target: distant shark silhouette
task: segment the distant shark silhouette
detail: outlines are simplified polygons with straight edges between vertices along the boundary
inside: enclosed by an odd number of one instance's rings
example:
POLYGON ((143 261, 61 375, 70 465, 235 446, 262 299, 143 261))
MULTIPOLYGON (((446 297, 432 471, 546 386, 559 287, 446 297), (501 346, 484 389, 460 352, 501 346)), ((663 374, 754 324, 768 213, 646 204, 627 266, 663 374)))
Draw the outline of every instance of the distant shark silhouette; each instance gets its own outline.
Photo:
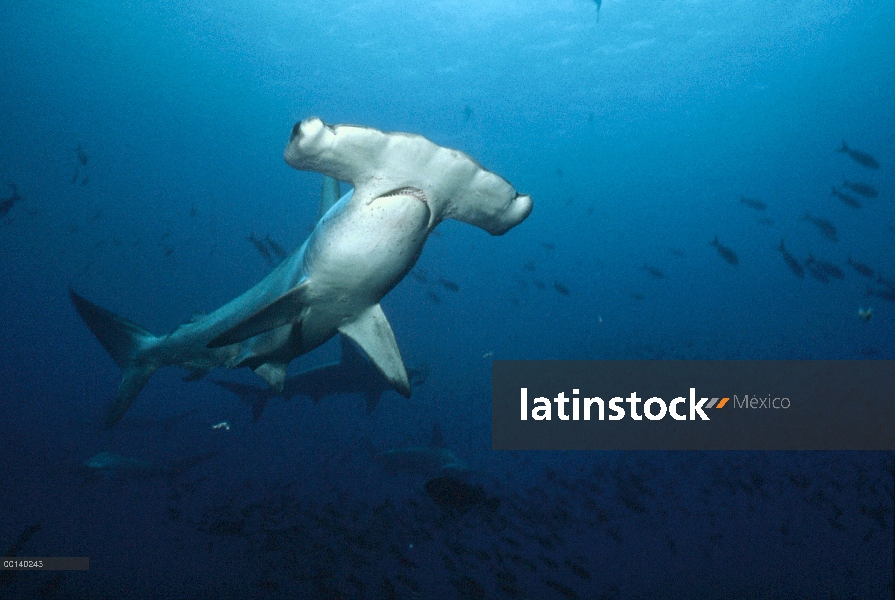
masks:
POLYGON ((160 367, 177 364, 190 370, 194 380, 221 366, 251 368, 275 388, 283 390, 287 363, 342 332, 356 342, 395 390, 409 398, 410 384, 394 335, 378 302, 414 267, 429 233, 444 219, 452 218, 481 227, 493 235, 501 235, 524 220, 532 209, 531 197, 519 194, 505 179, 486 170, 465 153, 438 146, 419 135, 383 132, 369 128, 343 125, 331 127, 316 117, 295 124, 285 155, 286 162, 296 169, 320 172, 334 179, 350 182, 355 188, 327 209, 304 244, 253 288, 212 313, 185 324, 161 338, 69 291, 78 313, 124 373, 116 396, 106 416, 107 429, 119 421, 150 377, 160 367))
MULTIPOLYGON (((225 380, 212 380, 213 383, 234 393, 252 407, 253 421, 258 421, 268 401, 274 398, 289 400, 297 396, 308 396, 316 403, 325 397, 331 395, 360 393, 364 395, 368 414, 375 409, 383 392, 393 388, 347 336, 340 335, 342 352, 340 361, 312 368, 285 379, 282 390, 267 388, 225 380)), ((412 385, 418 385, 424 383, 426 374, 423 369, 410 369, 408 373, 412 385)))
POLYGON ((142 479, 178 476, 182 474, 187 470, 215 456, 218 452, 212 452, 180 460, 168 465, 159 465, 140 459, 122 456, 111 452, 103 451, 81 464, 81 471, 91 477, 109 480, 142 479))
POLYGON ((441 430, 437 422, 433 427, 432 437, 428 446, 418 446, 390 449, 375 455, 376 459, 390 472, 408 472, 428 477, 447 475, 461 475, 469 471, 469 467, 450 450, 445 447, 441 430))

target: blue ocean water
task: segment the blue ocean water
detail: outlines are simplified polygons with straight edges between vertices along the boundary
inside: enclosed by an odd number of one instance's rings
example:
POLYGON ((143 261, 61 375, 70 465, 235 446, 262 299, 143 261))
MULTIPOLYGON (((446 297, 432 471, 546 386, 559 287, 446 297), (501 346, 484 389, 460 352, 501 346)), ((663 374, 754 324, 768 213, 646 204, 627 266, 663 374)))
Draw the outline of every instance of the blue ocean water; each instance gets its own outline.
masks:
MULTIPOLYGON (((89 572, 1 574, 0 596, 16 598, 875 598, 893 595, 893 455, 868 452, 511 453, 490 451, 491 359, 895 359, 895 6, 883 1, 558 0, 546 3, 466 2, 50 2, 0 4, 0 196, 8 208, 0 218, 0 552, 29 556, 89 556, 89 572), (159 370, 115 429, 101 429, 121 373, 73 309, 66 287, 160 335, 223 304, 261 280, 272 267, 245 238, 268 236, 290 251, 301 244, 317 220, 321 175, 291 170, 281 156, 294 123, 308 117, 423 135, 438 144, 462 150, 534 199, 532 216, 502 237, 448 220, 431 236, 414 272, 382 301, 405 361, 428 373, 409 399, 387 391, 369 415, 359 394, 269 401, 256 423, 250 407, 211 379, 261 385, 250 371, 215 372, 199 382, 184 382, 179 368, 159 370), (387 471, 376 457, 386 449, 427 446, 434 426, 492 499, 459 517, 432 502, 421 473, 387 471), (91 474, 84 463, 103 451, 129 459, 119 473, 91 474), (810 255, 844 271, 841 279, 811 263, 798 278, 779 252, 780 241, 803 265, 810 255), (839 151, 844 142, 879 161, 875 170, 839 151), (739 258, 732 266, 709 244, 716 238, 739 258), (805 214, 836 226, 835 241, 805 214), (860 203, 860 209, 831 194, 833 188, 860 203), (848 261, 873 269, 868 279, 848 261)), ((293 361, 292 374, 339 359, 337 340, 293 361)))

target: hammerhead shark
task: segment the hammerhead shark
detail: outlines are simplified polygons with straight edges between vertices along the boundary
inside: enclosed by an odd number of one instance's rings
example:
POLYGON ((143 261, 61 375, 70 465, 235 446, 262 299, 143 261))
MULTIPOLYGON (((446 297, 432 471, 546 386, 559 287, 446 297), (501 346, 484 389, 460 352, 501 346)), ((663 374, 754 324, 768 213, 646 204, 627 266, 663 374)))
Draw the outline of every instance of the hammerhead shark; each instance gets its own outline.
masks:
POLYGON ((109 480, 117 480, 177 476, 181 475, 187 470, 215 456, 218 452, 212 452, 176 461, 168 465, 160 465, 141 459, 123 456, 110 452, 104 451, 83 462, 79 468, 82 472, 92 478, 99 478, 109 480))
POLYGON ((376 454, 375 458, 391 473, 406 472, 432 477, 449 474, 462 475, 469 471, 469 467, 445 446, 442 433, 437 422, 433 427, 431 439, 428 446, 414 446, 390 449, 376 454))
POLYGON ((477 226, 498 236, 522 222, 533 208, 530 196, 518 193, 508 181, 486 170, 465 153, 436 145, 422 136, 405 133, 388 133, 367 127, 327 124, 315 117, 295 124, 284 157, 295 169, 319 172, 337 181, 349 182, 354 189, 327 208, 305 243, 255 286, 215 311, 181 326, 164 336, 155 336, 143 328, 88 301, 70 289, 70 296, 80 316, 123 371, 122 380, 107 414, 106 427, 111 429, 122 417, 153 373, 162 366, 179 365, 191 371, 190 379, 198 379, 217 367, 250 367, 276 389, 282 390, 289 361, 310 351, 341 332, 356 342, 394 389, 409 398, 410 384, 392 329, 378 303, 414 267, 429 234, 444 219, 451 218, 477 226))
MULTIPOLYGON (((258 422, 268 401, 274 398, 289 400, 297 396, 308 396, 316 403, 328 395, 363 393, 368 414, 375 409, 383 392, 392 389, 390 385, 350 339, 340 333, 341 350, 341 359, 337 362, 330 363, 308 369, 296 375, 287 377, 281 390, 225 380, 212 380, 213 383, 234 393, 252 408, 253 421, 258 422)), ((424 383, 427 373, 425 368, 410 368, 407 373, 413 386, 424 383)))

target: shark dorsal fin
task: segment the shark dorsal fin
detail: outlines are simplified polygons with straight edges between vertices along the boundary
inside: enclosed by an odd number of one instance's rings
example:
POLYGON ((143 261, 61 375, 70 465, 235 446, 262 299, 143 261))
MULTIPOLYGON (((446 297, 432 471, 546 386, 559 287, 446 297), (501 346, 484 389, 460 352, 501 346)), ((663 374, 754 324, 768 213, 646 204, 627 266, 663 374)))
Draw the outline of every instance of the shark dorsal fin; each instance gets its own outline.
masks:
POLYGON ((356 319, 346 323, 339 327, 339 331, 352 339, 365 353, 394 389, 406 397, 410 397, 410 385, 401 355, 390 325, 378 303, 361 312, 356 319))
POLYGON ((329 176, 325 175, 323 177, 321 199, 318 214, 319 221, 329 210, 332 206, 338 202, 341 196, 340 191, 339 181, 329 176))
POLYGON ((429 449, 436 449, 445 447, 443 436, 439 424, 436 422, 433 426, 432 434, 429 445, 429 449))

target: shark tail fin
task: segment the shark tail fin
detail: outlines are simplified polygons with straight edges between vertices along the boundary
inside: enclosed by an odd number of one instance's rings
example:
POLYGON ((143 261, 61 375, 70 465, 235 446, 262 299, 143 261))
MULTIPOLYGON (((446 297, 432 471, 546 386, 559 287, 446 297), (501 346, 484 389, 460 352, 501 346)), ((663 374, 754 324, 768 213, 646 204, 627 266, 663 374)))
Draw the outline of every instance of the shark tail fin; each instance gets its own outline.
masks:
POLYGON ((84 322, 124 373, 115 398, 107 413, 106 428, 110 428, 120 420, 158 366, 141 359, 147 350, 153 346, 159 338, 134 323, 107 310, 78 295, 73 289, 69 288, 70 299, 84 322))
POLYGON ((147 364, 136 364, 123 370, 122 381, 120 382, 116 396, 108 410, 106 418, 105 429, 111 429, 124 415, 151 376, 157 369, 157 365, 147 364))
POLYGON ((837 150, 837 152, 844 153, 848 152, 850 150, 849 149, 845 141, 843 140, 841 148, 837 150))

